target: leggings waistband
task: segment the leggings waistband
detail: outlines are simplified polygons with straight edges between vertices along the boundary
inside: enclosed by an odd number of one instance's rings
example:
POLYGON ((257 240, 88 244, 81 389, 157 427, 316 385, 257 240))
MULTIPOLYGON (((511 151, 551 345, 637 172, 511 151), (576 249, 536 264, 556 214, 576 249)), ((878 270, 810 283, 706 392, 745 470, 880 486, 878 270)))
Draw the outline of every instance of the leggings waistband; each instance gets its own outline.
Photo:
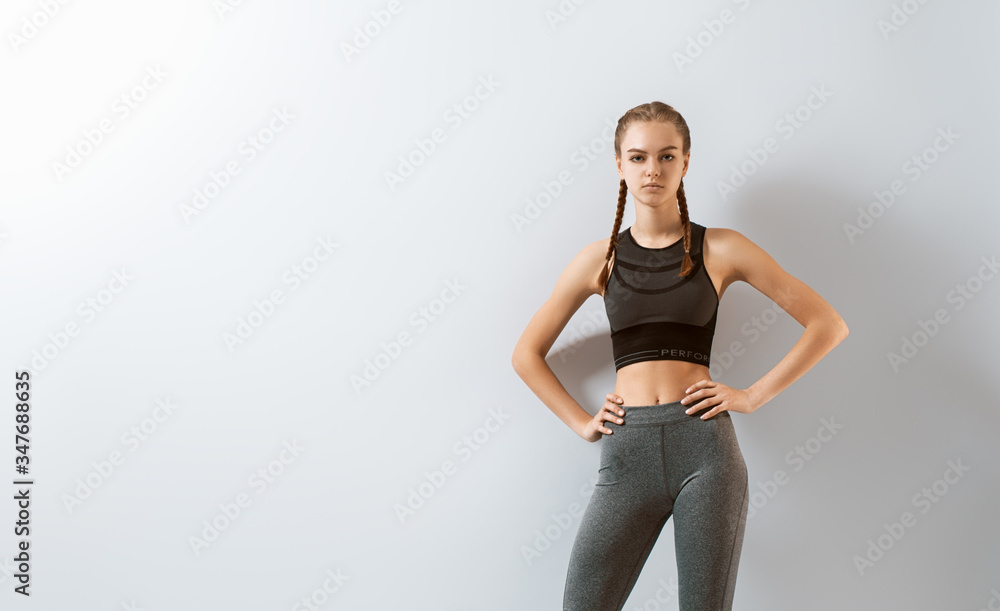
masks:
MULTIPOLYGON (((665 424, 677 422, 699 420, 708 408, 703 409, 691 414, 684 413, 691 405, 685 405, 678 401, 668 403, 636 406, 619 406, 625 411, 623 427, 665 424)), ((714 417, 728 416, 728 412, 724 411, 714 417)), ((611 421, 606 424, 616 424, 611 421)))

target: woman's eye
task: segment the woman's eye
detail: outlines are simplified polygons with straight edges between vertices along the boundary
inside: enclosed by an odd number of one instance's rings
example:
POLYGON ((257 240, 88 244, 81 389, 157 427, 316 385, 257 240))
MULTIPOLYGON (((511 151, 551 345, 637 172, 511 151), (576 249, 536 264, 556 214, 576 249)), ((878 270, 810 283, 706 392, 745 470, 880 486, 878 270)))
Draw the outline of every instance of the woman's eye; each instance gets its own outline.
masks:
MULTIPOLYGON (((630 160, 635 161, 638 159, 641 159, 641 156, 637 155, 632 157, 631 156, 630 160)), ((673 155, 667 154, 663 156, 665 157, 663 158, 667 158, 671 160, 673 159, 673 155)))

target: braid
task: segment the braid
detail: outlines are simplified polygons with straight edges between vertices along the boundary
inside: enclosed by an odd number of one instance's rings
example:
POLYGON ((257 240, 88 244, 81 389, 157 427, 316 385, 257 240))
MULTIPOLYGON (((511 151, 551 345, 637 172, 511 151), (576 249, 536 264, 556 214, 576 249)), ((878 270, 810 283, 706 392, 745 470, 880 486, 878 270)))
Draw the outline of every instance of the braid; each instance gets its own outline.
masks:
POLYGON ((683 227, 684 233, 683 237, 685 253, 679 276, 687 276, 691 271, 693 264, 690 254, 691 238, 691 230, 683 183, 683 179, 681 179, 677 192, 677 197, 678 207, 683 227))
POLYGON ((627 188, 626 181, 622 178, 620 182, 619 197, 615 222, 606 257, 604 266, 600 276, 600 283, 602 290, 606 290, 607 283, 610 279, 610 275, 607 264, 610 260, 617 247, 618 235, 622 221, 626 202, 627 188))

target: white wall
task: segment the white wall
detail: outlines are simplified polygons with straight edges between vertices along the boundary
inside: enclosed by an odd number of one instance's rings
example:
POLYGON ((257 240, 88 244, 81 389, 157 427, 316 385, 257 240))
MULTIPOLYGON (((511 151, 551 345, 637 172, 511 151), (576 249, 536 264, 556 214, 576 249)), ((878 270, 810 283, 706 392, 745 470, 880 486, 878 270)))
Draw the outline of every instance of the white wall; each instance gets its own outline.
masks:
MULTIPOLYGON (((514 343, 569 261, 586 244, 611 234, 618 188, 610 140, 615 121, 631 106, 657 99, 679 108, 692 128, 693 150, 686 186, 693 221, 740 230, 828 300, 847 320, 852 334, 814 369, 753 415, 733 415, 755 496, 742 555, 735 610, 982 609, 1000 603, 996 310, 1000 280, 978 278, 983 261, 1000 257, 995 191, 998 128, 997 3, 884 0, 828 3, 737 1, 693 2, 234 2, 216 1, 51 3, 17 0, 3 7, 0 272, 6 472, 13 482, 14 371, 31 369, 31 599, 16 595, 16 485, 3 483, 0 596, 25 609, 293 609, 306 596, 322 609, 546 610, 559 608, 568 558, 601 447, 574 436, 526 387, 509 366, 514 343), (852 238, 844 228, 895 182, 903 193, 852 238), (422 147, 430 152, 398 183, 386 179, 422 147), (754 172, 730 194, 719 189, 742 163, 754 172), (397 512, 421 486, 434 492, 408 516, 397 512), (225 338, 250 316, 253 332, 230 349, 225 338), (892 365, 905 337, 922 344, 906 363, 892 365), (197 549, 191 542, 214 520, 222 531, 197 549), (354 387, 368 362, 385 360, 369 384, 354 387), (825 443, 812 439, 825 421, 843 426, 825 443), (354 54, 344 51, 366 27, 376 34, 354 54), (772 153, 755 168, 751 152, 772 138, 772 153), (515 222, 540 198, 546 205, 525 224, 515 222), (928 339, 920 329, 939 312, 942 321, 928 339), (570 179, 553 199, 543 195, 560 177, 570 179), (946 471, 953 462, 969 468, 958 479, 946 471), (914 519, 887 536, 906 511, 914 519), (781 120, 801 112, 797 129, 781 120), (802 445, 808 462, 788 456, 802 445)), ((745 387, 770 370, 796 341, 802 328, 749 285, 739 283, 723 296, 713 356, 723 383, 745 387), (738 340, 745 352, 729 361, 723 353, 738 340)), ((571 394, 593 414, 615 382, 604 304, 592 296, 562 333, 548 359, 571 394)), ((672 521, 661 535, 625 609, 676 609, 672 521)), ((630 197, 623 228, 635 220, 630 197)))

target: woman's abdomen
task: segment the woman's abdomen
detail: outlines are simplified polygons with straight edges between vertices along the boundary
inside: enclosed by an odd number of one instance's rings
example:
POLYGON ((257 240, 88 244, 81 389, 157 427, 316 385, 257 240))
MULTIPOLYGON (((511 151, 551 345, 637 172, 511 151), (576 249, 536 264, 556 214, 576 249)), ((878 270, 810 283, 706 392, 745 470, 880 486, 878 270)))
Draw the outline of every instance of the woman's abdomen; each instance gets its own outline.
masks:
POLYGON ((617 371, 616 382, 614 393, 623 398, 623 405, 649 405, 667 403, 680 400, 686 396, 686 389, 699 380, 706 379, 711 380, 707 366, 684 361, 658 360, 649 360, 627 365, 617 371))

